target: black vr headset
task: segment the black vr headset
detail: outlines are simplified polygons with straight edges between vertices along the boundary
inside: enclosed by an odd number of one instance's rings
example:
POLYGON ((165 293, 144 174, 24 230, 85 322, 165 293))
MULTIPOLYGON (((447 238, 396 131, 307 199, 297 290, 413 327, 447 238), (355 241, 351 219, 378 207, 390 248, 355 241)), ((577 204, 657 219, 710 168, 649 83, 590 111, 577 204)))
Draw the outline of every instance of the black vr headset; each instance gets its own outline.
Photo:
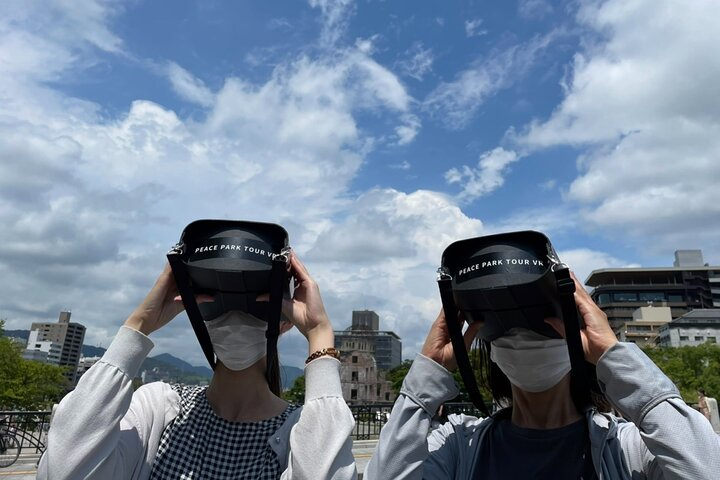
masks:
POLYGON ((266 333, 267 345, 268 376, 276 353, 283 296, 289 293, 289 280, 287 269, 289 252, 287 231, 278 225, 258 222, 223 220, 199 220, 189 224, 182 233, 179 241, 167 255, 187 314, 209 364, 214 370, 216 361, 211 341, 204 322, 212 320, 229 311, 238 310, 248 313, 269 323, 266 333), (201 294, 211 295, 215 301, 198 304, 195 297, 201 294), (256 297, 269 292, 269 302, 257 302, 256 297))
POLYGON ((504 335, 511 328, 526 328, 550 338, 562 338, 551 326, 544 322, 544 318, 555 317, 563 320, 571 363, 571 391, 578 411, 584 412, 590 402, 587 371, 580 335, 582 324, 574 300, 575 285, 567 266, 560 262, 549 240, 544 234, 533 231, 520 231, 473 238, 454 242, 444 250, 438 274, 438 282, 444 311, 459 370, 474 405, 488 416, 488 411, 479 391, 463 339, 461 325, 455 320, 460 310, 468 323, 483 322, 477 337, 489 342, 504 335))

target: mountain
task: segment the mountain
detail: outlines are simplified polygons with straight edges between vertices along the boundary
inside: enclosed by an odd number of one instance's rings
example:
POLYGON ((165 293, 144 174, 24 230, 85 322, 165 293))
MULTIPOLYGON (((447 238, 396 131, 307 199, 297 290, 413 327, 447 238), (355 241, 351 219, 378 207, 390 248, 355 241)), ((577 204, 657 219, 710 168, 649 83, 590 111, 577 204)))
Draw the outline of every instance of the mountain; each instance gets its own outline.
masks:
POLYGON ((203 366, 193 366, 185 361, 167 353, 163 353, 153 357, 152 358, 156 360, 173 366, 177 368, 181 371, 207 377, 211 377, 213 372, 209 367, 203 366))
MULTIPOLYGON (((212 376, 212 370, 206 366, 194 366, 183 360, 168 353, 164 353, 155 356, 146 358, 139 371, 158 369, 167 373, 168 380, 176 382, 187 383, 205 383, 209 381, 212 376)), ((283 390, 291 388, 296 378, 304 374, 303 369, 297 367, 281 365, 281 382, 283 390)), ((81 351, 82 355, 86 357, 97 357, 101 356, 105 353, 106 349, 89 345, 83 345, 81 351)), ((5 330, 4 335, 8 337, 12 337, 21 338, 27 341, 29 334, 29 330, 5 330)))

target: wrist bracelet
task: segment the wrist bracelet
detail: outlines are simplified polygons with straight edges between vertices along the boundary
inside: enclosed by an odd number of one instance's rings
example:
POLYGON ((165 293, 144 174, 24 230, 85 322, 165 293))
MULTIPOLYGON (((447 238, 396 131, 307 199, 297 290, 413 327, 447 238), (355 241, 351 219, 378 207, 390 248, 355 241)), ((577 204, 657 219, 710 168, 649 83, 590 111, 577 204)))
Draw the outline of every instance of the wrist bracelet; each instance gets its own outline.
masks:
POLYGON ((317 358, 324 356, 330 356, 339 360, 340 356, 340 351, 333 347, 327 347, 329 348, 324 348, 320 350, 316 351, 307 357, 305 364, 309 363, 317 358))

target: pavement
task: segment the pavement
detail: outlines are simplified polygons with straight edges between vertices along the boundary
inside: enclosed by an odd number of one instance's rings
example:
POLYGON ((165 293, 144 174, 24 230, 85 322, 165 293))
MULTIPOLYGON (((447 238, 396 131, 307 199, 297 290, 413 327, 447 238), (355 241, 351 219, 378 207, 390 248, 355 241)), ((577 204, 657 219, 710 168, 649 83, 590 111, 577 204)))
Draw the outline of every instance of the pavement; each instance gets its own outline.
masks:
POLYGON ((21 455, 15 463, 9 467, 4 468, 0 468, 0 480, 35 480, 37 471, 36 465, 40 457, 40 454, 26 454, 21 452, 21 455))
MULTIPOLYGON (((16 463, 8 467, 0 469, 0 480, 35 480, 37 471, 36 466, 40 456, 39 454, 26 454, 22 453, 16 463)), ((371 457, 378 440, 369 440, 357 441, 353 441, 353 453, 355 457, 358 470, 358 479, 362 480, 364 470, 371 457)))

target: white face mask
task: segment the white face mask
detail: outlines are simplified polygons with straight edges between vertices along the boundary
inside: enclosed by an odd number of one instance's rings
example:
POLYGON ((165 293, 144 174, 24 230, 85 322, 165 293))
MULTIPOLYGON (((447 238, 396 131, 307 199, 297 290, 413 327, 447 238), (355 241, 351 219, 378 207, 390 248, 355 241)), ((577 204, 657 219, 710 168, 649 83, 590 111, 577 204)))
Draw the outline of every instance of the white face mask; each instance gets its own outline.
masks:
POLYGON ((208 322, 205 322, 216 356, 228 369, 236 371, 243 370, 253 365, 266 354, 266 343, 265 332, 267 328, 267 323, 247 313, 239 311, 230 311, 208 322))
POLYGON ((530 330, 517 328, 510 330, 506 335, 491 342, 491 360, 495 362, 505 374, 512 384, 527 392, 540 392, 545 391, 558 384, 571 369, 570 361, 565 339, 551 339, 530 330))

